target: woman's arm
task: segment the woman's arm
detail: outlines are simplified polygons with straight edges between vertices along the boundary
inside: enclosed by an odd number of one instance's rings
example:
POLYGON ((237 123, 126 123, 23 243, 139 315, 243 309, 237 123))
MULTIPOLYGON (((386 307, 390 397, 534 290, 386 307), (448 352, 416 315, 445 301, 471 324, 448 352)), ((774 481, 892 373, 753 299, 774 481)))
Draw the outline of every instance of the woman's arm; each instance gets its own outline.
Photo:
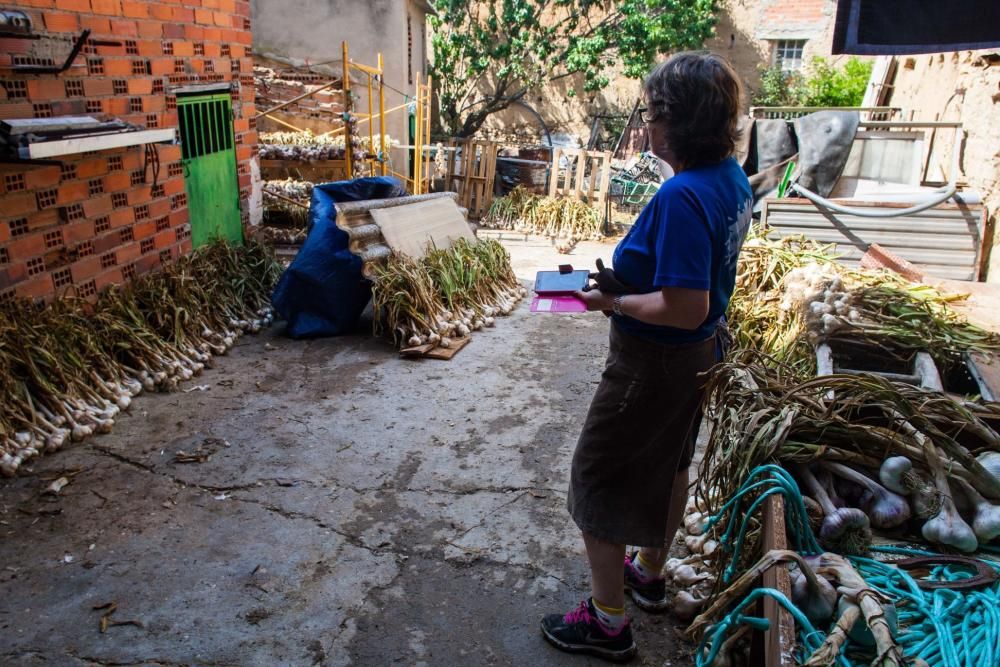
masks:
MULTIPOLYGON (((704 321, 709 312, 709 291, 674 287, 668 287, 652 293, 624 295, 621 305, 621 312, 630 317, 649 324, 672 327, 689 330, 697 329, 704 321)), ((586 292, 577 292, 575 296, 586 303, 588 310, 612 311, 615 294, 605 294, 596 289, 586 292)))

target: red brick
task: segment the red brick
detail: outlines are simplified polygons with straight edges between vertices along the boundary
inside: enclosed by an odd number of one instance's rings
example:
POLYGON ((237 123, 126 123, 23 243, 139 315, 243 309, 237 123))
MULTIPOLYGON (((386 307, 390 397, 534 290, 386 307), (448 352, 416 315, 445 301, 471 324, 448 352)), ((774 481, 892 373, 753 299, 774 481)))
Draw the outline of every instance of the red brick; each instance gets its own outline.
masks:
POLYGON ((105 191, 111 193, 121 191, 130 187, 130 174, 126 171, 110 173, 104 177, 104 183, 105 191))
POLYGON ((179 57, 188 57, 193 56, 194 51, 193 42, 185 40, 181 41, 174 42, 174 56, 179 57))
POLYGON ((52 109, 53 116, 72 115, 80 115, 86 113, 86 100, 82 98, 77 99, 56 101, 51 103, 52 109))
POLYGON ((116 252, 116 257, 119 264, 126 264, 136 259, 141 255, 139 243, 130 243, 119 248, 116 252))
POLYGON ((83 179, 88 179, 105 174, 107 171, 107 164, 105 158, 88 158, 77 163, 77 177, 83 179))
POLYGON ((111 28, 113 33, 120 36, 138 36, 137 21, 111 19, 111 28))
POLYGON ((224 41, 224 35, 223 31, 217 28, 204 28, 204 41, 224 41))
MULTIPOLYGON (((233 17, 223 12, 213 12, 213 21, 216 26, 223 27, 229 27, 233 25, 233 17)), ((239 22, 242 24, 241 18, 239 22)))
POLYGON ((131 208, 122 208, 114 211, 109 215, 111 226, 114 229, 130 225, 134 222, 134 214, 131 208))
POLYGON ((74 283, 81 283, 96 277, 102 270, 99 256, 95 255, 86 257, 74 263, 71 267, 71 272, 74 283))
POLYGON ((89 196, 87 183, 83 181, 70 182, 59 187, 57 199, 57 205, 63 205, 73 203, 85 199, 89 196))
POLYGON ((170 227, 173 228, 180 226, 187 223, 189 219, 188 211, 186 208, 181 210, 173 212, 169 215, 170 221, 170 227))
POLYGON ((94 197, 89 199, 83 203, 85 214, 88 218, 98 217, 104 215, 109 214, 113 209, 110 195, 94 197))
POLYGON ((138 26, 138 34, 144 38, 157 39, 161 39, 163 36, 162 24, 155 21, 150 21, 139 21, 138 26))
POLYGON ((120 0, 90 0, 91 8, 93 13, 116 16, 120 15, 121 9, 120 0))
POLYGON ((157 76, 168 75, 174 73, 174 58, 153 58, 151 61, 151 74, 157 76))
POLYGON ((80 21, 82 29, 89 29, 96 35, 107 35, 111 34, 110 21, 105 18, 101 18, 90 16, 81 16, 80 21))
POLYGON ((169 229, 156 234, 154 241, 154 247, 159 250, 166 248, 172 245, 175 239, 175 233, 169 229))
POLYGON ((5 195, 3 198, 2 214, 10 217, 16 217, 36 211, 37 204, 34 193, 28 192, 12 195, 5 195))
POLYGON ((105 69, 105 74, 110 77, 127 77, 132 76, 131 59, 123 58, 106 58, 104 63, 105 69))
POLYGON ((25 178, 26 186, 29 190, 49 188, 59 184, 61 177, 61 171, 59 167, 44 167, 27 170, 25 173, 25 178))
MULTIPOLYGON (((79 21, 77 16, 72 14, 54 13, 44 13, 45 29, 50 32, 75 32, 79 30, 79 21)), ((82 3, 87 4, 86 0, 82 3)))
POLYGON ((158 147, 160 159, 162 163, 175 161, 180 159, 182 151, 180 145, 167 145, 158 147))
POLYGON ((2 38, 0 41, 0 51, 11 54, 25 54, 31 52, 31 41, 27 40, 11 38, 2 38))
POLYGON ((24 261, 42 255, 45 251, 44 235, 40 232, 32 232, 24 235, 12 240, 7 246, 10 257, 12 261, 24 261))
POLYGON ((205 9, 198 8, 194 10, 196 24, 211 25, 213 24, 213 12, 205 9))
POLYGON ((138 95, 147 95, 152 93, 152 79, 148 78, 132 78, 127 81, 128 94, 133 96, 138 95))
POLYGON ((42 77, 33 79, 27 81, 27 90, 28 98, 35 102, 46 102, 65 97, 65 90, 63 81, 49 77, 42 77))
POLYGON ((124 97, 117 97, 104 100, 105 104, 105 112, 115 117, 119 117, 125 114, 128 109, 128 100, 124 97))
POLYGON ((155 96, 144 98, 144 112, 149 113, 159 112, 165 110, 165 97, 159 95, 155 96))
MULTIPOLYGON (((162 39, 156 39, 154 40, 140 40, 137 45, 140 56, 147 57, 162 56, 162 39)), ((158 26, 157 31, 157 37, 162 36, 162 32, 158 26)))
POLYGON ((157 254, 150 253, 140 258, 136 263, 136 272, 141 275, 150 271, 158 267, 160 263, 159 258, 157 254))
POLYGON ((95 255, 101 255, 118 246, 119 244, 119 235, 116 233, 108 233, 94 239, 93 238, 95 255))
POLYGON ((179 245, 181 253, 185 255, 191 252, 193 248, 192 240, 189 238, 181 242, 179 245))
POLYGON ((55 5, 57 9, 75 12, 90 12, 90 4, 89 0, 56 0, 55 5))
POLYGON ((30 280, 19 284, 16 289, 16 294, 23 298, 34 299, 46 297, 52 295, 54 291, 54 287, 50 274, 42 274, 30 280))
POLYGON ((163 21, 171 21, 173 18, 174 8, 163 4, 150 4, 149 9, 150 13, 153 18, 163 21))
POLYGON ((131 0, 122 0, 122 12, 124 16, 132 18, 148 18, 149 16, 148 2, 138 2, 131 0))
POLYGON ((0 222, 0 244, 4 244, 10 239, 9 228, 7 223, 0 222))
POLYGON ((168 196, 179 194, 185 191, 185 186, 182 176, 167 180, 164 184, 164 193, 168 196))
POLYGON ((45 211, 39 212, 29 217, 28 226, 31 231, 42 230, 62 223, 62 221, 56 208, 52 208, 45 211))
POLYGON ((161 199, 151 202, 149 206, 150 208, 150 217, 155 220, 169 214, 171 210, 170 201, 166 198, 161 198, 161 199))
POLYGON ((199 41, 204 39, 204 35, 205 29, 200 26, 195 25, 193 21, 184 25, 184 34, 185 38, 194 41, 199 41))
POLYGON ((146 185, 141 187, 137 187, 131 190, 128 194, 128 201, 130 206, 134 206, 146 203, 150 200, 151 190, 151 185, 146 185))
POLYGON ((171 23, 169 22, 162 25, 163 37, 169 39, 184 39, 186 32, 188 26, 178 23, 171 23))
POLYGON ((133 227, 134 237, 136 241, 139 241, 155 234, 155 223, 152 219, 147 221, 137 222, 133 227))
POLYGON ((236 2, 233 0, 219 0, 218 5, 218 9, 223 12, 231 14, 236 13, 236 2))
POLYGON ((0 104, 0 119, 21 119, 33 117, 33 108, 31 103, 7 103, 5 104, 0 104))
POLYGON ((84 80, 84 89, 87 97, 93 97, 113 95, 113 82, 111 79, 93 78, 88 78, 84 80))
POLYGON ((70 244, 92 239, 95 233, 94 221, 86 220, 64 226, 64 237, 67 243, 70 244))
POLYGON ((123 281, 123 276, 120 269, 115 268, 98 275, 95 279, 95 284, 98 291, 100 291, 109 286, 121 284, 123 281))

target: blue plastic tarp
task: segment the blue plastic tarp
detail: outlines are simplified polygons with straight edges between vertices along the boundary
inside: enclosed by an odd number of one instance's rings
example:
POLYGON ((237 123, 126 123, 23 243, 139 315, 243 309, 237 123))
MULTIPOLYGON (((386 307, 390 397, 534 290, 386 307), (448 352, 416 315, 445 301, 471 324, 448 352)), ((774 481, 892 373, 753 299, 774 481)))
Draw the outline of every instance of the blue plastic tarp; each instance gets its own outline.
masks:
POLYGON ((308 235, 296 257, 280 278, 272 295, 272 304, 275 310, 287 323, 286 334, 293 338, 306 338, 341 335, 355 331, 360 317, 371 297, 371 284, 362 275, 362 260, 348 250, 349 236, 335 225, 336 203, 398 197, 407 194, 400 180, 389 177, 373 177, 315 185, 311 197, 308 235))

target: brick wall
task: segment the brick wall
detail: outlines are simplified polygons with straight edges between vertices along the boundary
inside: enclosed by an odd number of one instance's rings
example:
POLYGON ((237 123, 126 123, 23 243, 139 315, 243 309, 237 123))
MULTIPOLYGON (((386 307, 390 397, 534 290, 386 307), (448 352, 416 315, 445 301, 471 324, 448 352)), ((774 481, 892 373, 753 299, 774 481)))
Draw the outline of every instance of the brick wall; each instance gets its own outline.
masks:
MULTIPOLYGON (((106 115, 149 128, 177 128, 176 97, 171 90, 184 85, 225 82, 232 86, 240 195, 244 224, 250 222, 251 178, 256 153, 249 0, 195 0, 152 2, 133 0, 17 0, 2 4, 5 9, 19 9, 30 14, 39 40, 0 39, 0 119, 85 114, 106 115), (86 46, 70 69, 58 75, 23 75, 9 70, 12 64, 50 61, 62 65, 74 37, 83 29, 90 29, 92 39, 120 41, 120 46, 86 46)), ((141 146, 60 157, 61 166, 0 165, 0 300, 16 295, 46 299, 73 289, 85 296, 148 271, 191 250, 191 234, 179 146, 156 146, 161 167, 155 182, 141 146)))

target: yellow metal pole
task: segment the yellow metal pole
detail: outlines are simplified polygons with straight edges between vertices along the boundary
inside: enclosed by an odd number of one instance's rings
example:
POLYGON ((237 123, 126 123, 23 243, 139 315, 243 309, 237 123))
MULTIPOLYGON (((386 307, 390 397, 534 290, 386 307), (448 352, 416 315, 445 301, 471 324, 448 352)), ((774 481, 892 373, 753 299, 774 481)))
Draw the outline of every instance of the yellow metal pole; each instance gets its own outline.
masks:
MULTIPOLYGON (((376 147, 374 143, 374 123, 368 122, 369 146, 369 153, 375 152, 376 158, 369 158, 369 176, 374 176, 376 172, 375 169, 375 160, 377 157, 376 147)), ((367 78, 368 98, 368 119, 372 118, 373 108, 373 85, 372 74, 369 73, 367 78)))
MULTIPOLYGON (((431 100, 432 78, 429 74, 425 86, 425 103, 426 107, 424 120, 426 125, 425 132, 425 143, 430 143, 431 131, 431 100)), ((433 173, 431 167, 431 160, 429 150, 427 156, 427 168, 426 172, 427 184, 426 192, 430 192, 433 173)))
POLYGON ((343 73, 342 89, 343 93, 343 107, 345 115, 344 125, 345 127, 345 154, 346 174, 347 180, 353 179, 352 136, 350 114, 352 110, 352 106, 350 102, 350 71, 348 47, 348 41, 342 41, 343 73))
POLYGON ((415 125, 413 175, 414 181, 414 195, 421 194, 422 179, 421 175, 422 157, 422 132, 423 128, 422 119, 422 110, 420 75, 418 71, 416 75, 416 86, 415 125))
POLYGON ((385 132, 385 115, 384 92, 384 70, 383 55, 379 51, 378 56, 379 82, 378 88, 379 100, 379 138, 380 142, 379 146, 380 166, 380 172, 382 176, 387 176, 387 156, 383 154, 386 149, 385 132))

